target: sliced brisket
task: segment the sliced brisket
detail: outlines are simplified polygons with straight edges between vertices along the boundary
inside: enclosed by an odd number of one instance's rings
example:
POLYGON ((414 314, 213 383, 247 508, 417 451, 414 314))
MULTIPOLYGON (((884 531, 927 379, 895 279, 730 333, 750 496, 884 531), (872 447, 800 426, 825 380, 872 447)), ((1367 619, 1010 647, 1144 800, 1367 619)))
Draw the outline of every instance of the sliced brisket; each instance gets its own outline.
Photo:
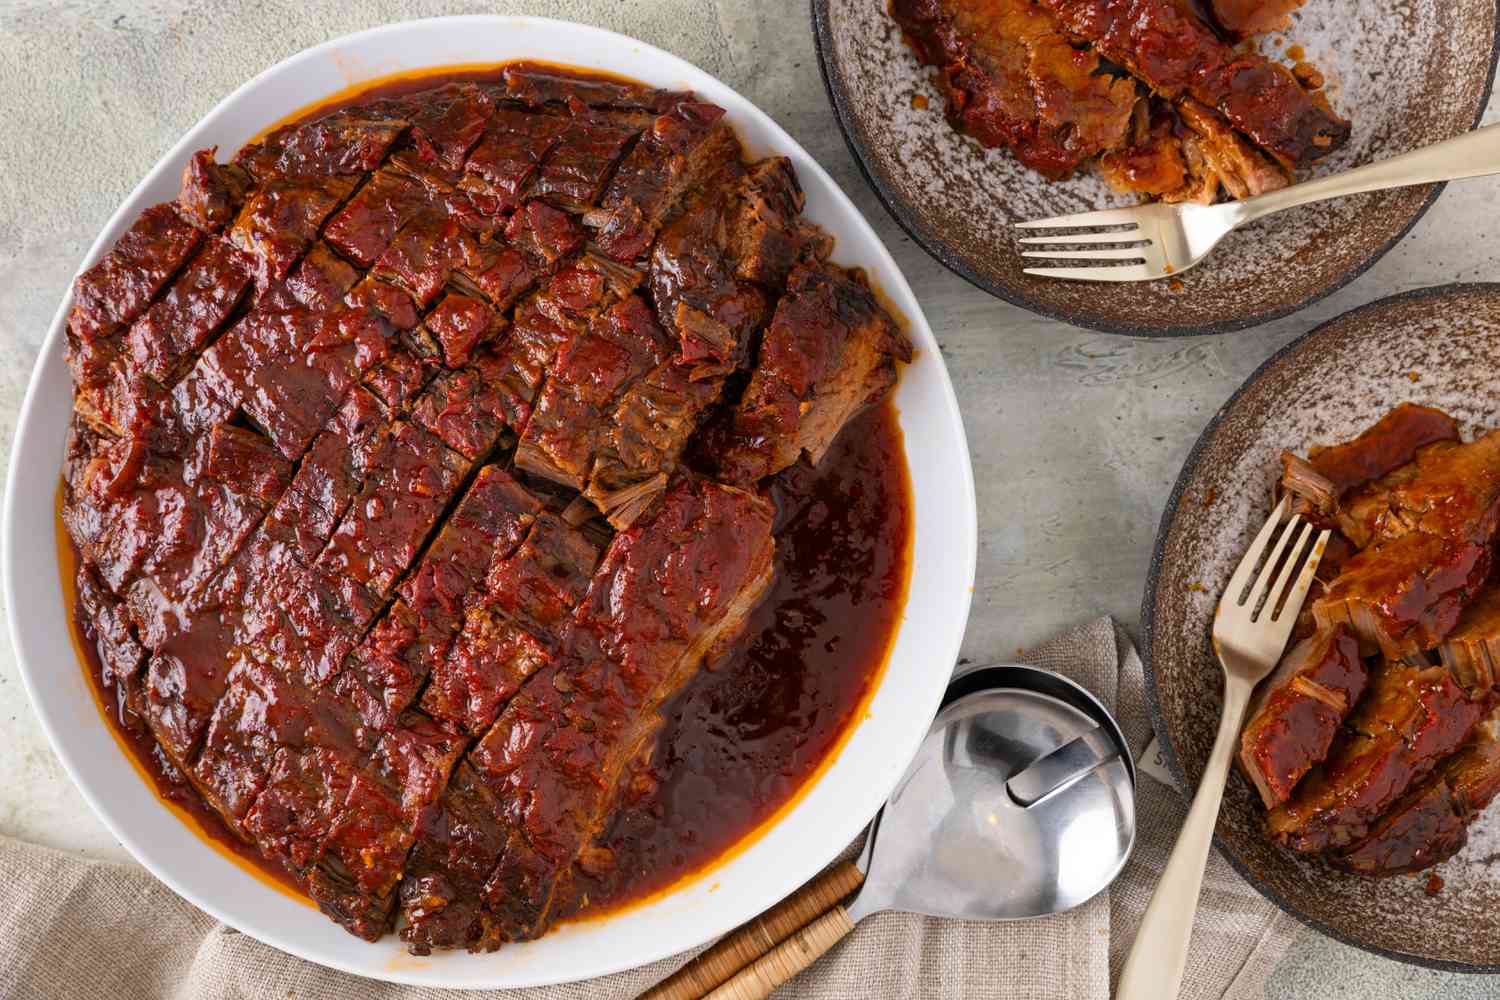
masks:
POLYGON ((1287 653, 1275 672, 1261 686, 1249 710, 1249 719, 1242 733, 1239 760, 1242 769, 1256 787, 1268 809, 1286 801, 1305 773, 1325 758, 1341 724, 1364 692, 1367 678, 1356 640, 1346 629, 1338 628, 1308 637, 1287 653))

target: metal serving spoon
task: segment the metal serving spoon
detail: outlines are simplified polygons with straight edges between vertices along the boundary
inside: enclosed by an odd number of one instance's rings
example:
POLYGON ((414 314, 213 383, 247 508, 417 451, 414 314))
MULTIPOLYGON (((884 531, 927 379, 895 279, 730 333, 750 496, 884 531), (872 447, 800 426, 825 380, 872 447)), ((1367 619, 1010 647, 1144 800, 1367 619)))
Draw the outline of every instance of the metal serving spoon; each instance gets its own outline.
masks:
POLYGON ((915 759, 871 827, 859 860, 836 868, 644 996, 653 1000, 678 1000, 705 995, 712 1000, 758 1000, 811 964, 869 915, 890 909, 959 919, 1000 920, 1038 917, 1077 907, 1107 886, 1122 868, 1134 842, 1134 769, 1117 726, 1093 696, 1060 676, 1034 668, 1008 665, 967 672, 949 691, 959 690, 939 713, 915 759), (753 962, 749 960, 786 934, 791 936, 753 962), (847 906, 837 900, 859 889, 847 906))

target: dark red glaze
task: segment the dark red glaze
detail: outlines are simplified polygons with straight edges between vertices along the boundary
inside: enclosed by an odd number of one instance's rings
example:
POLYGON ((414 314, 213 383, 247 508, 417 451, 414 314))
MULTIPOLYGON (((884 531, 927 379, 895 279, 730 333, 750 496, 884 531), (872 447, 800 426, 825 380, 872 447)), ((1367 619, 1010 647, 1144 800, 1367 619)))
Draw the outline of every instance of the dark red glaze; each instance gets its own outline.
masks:
POLYGON ((1367 676, 1356 637, 1341 626, 1309 637, 1288 653, 1251 708, 1241 740, 1240 764, 1259 790, 1268 809, 1286 800, 1302 777, 1326 756, 1340 724, 1364 692, 1367 676))
POLYGON ((1090 157, 1121 144, 1136 98, 1134 83, 1104 73, 1099 59, 1092 51, 1073 48, 1053 14, 1027 0, 892 0, 889 11, 920 60, 939 69, 949 122, 984 145, 1008 147, 1024 164, 1053 180, 1067 178, 1090 157))
POLYGON ((1351 127, 1307 92, 1288 69, 1254 52, 1243 52, 1219 39, 1209 27, 1177 0, 1041 0, 1042 6, 1055 13, 1066 32, 1093 45, 1103 57, 1127 67, 1160 94, 1171 98, 1186 94, 1221 113, 1234 126, 1289 167, 1306 166, 1346 142, 1351 127))
POLYGON ((1458 441, 1458 428, 1452 417, 1434 408, 1404 402, 1393 409, 1352 441, 1312 450, 1308 459, 1315 469, 1332 483, 1336 494, 1341 496, 1353 489, 1378 479, 1412 461, 1420 448, 1436 441, 1458 441))

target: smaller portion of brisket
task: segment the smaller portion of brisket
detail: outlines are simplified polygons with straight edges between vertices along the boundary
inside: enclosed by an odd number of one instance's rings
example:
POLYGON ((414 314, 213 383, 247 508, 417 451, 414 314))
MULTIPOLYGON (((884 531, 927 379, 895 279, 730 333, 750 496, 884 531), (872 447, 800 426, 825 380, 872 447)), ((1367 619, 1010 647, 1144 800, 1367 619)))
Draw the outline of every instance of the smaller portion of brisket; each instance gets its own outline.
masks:
POLYGON ((1092 45, 1101 56, 1127 68, 1160 95, 1173 99, 1189 96, 1223 115, 1228 122, 1289 168, 1305 167, 1341 146, 1349 136, 1350 124, 1333 113, 1319 94, 1308 93, 1288 69, 1254 52, 1242 52, 1217 38, 1209 27, 1178 0, 1040 0, 1040 6, 1054 14, 1065 32, 1092 45))
POLYGON ((1328 479, 1339 496, 1344 496, 1356 488, 1379 479, 1412 461, 1421 447, 1439 441, 1458 441, 1458 429, 1454 420, 1439 409, 1403 402, 1387 412, 1374 424, 1350 441, 1330 446, 1312 448, 1308 460, 1317 472, 1328 479))

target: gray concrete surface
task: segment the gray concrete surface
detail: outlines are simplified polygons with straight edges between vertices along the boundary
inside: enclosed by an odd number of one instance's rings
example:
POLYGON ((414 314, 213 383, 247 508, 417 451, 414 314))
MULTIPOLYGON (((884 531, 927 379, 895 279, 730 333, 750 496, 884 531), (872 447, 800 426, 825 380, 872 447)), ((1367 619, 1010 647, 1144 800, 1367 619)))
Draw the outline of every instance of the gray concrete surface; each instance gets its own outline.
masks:
MULTIPOLYGON (((1256 330, 1188 341, 1150 342, 1104 336, 1039 318, 979 292, 935 263, 896 226, 864 183, 841 138, 824 96, 803 0, 577 0, 487 4, 352 0, 326 5, 280 0, 109 1, 50 4, 0 1, 0 392, 0 463, 7 460, 21 397, 48 322, 85 248, 124 195, 177 137, 234 86, 287 55, 334 36, 389 21, 442 13, 510 11, 545 14, 605 25, 678 53, 726 81, 777 119, 835 176, 886 240, 922 302, 954 379, 972 447, 981 514, 978 583, 964 654, 975 659, 998 659, 1103 610, 1134 628, 1152 541, 1168 490, 1191 445, 1212 412, 1263 359, 1299 333, 1356 305, 1402 290, 1457 280, 1500 279, 1500 255, 1491 228, 1499 181, 1454 185, 1402 244, 1353 285, 1298 315, 1256 330)), ((0 832, 103 857, 126 858, 71 786, 25 702, 8 637, 0 638, 0 832)), ((1431 972, 1383 961, 1303 931, 1266 986, 1271 999, 1500 997, 1500 980, 1431 972)))

